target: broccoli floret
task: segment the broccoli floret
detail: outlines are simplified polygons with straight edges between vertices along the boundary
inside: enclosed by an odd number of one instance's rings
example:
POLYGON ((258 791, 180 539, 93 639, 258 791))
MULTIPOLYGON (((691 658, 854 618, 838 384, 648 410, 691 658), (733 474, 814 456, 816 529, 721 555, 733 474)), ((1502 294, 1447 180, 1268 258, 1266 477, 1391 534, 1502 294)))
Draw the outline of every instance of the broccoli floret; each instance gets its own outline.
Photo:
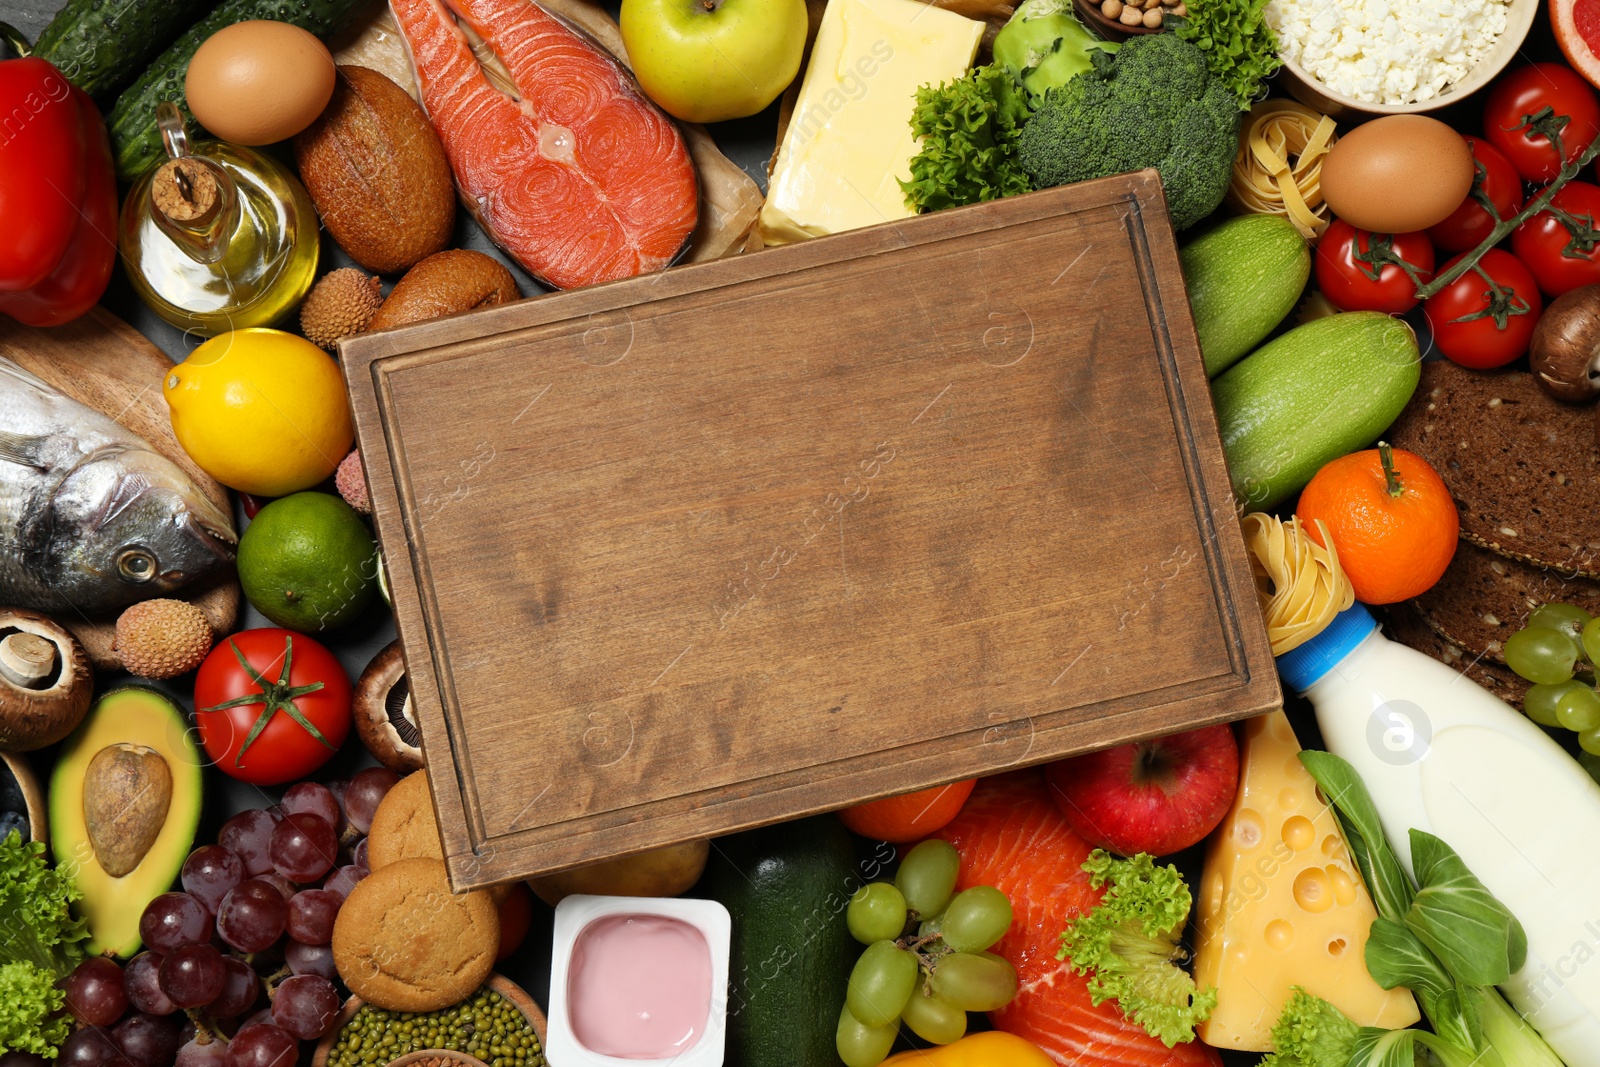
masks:
POLYGON ((1237 145, 1238 108, 1231 92, 1210 75, 1203 51, 1169 33, 1140 36, 1127 41, 1114 57, 1100 52, 1091 53, 1093 69, 1048 92, 1019 137, 1019 159, 1036 189, 1155 167, 1161 176, 1173 225, 1181 230, 1205 218, 1220 204, 1228 186, 1237 145))
POLYGON ((1122 861, 1097 848, 1083 865, 1094 887, 1109 886, 1097 907, 1074 920, 1064 933, 1057 959, 1070 960, 1077 973, 1088 975, 1088 989, 1094 1006, 1114 998, 1123 1014, 1169 1047, 1195 1039, 1194 1027, 1210 1015, 1218 999, 1215 989, 1198 991, 1192 977, 1177 964, 1185 957, 1178 943, 1192 905, 1191 893, 1175 866, 1158 866, 1147 852, 1122 861))

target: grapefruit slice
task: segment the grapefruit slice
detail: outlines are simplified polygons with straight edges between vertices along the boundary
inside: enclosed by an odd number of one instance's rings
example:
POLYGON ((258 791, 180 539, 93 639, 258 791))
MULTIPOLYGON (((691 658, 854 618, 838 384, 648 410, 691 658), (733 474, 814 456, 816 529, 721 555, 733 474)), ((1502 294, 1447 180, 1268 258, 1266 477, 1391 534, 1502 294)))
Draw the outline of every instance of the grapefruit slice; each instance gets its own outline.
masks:
POLYGON ((1600 0, 1549 0, 1549 15, 1557 42, 1568 63, 1593 85, 1600 87, 1600 0))

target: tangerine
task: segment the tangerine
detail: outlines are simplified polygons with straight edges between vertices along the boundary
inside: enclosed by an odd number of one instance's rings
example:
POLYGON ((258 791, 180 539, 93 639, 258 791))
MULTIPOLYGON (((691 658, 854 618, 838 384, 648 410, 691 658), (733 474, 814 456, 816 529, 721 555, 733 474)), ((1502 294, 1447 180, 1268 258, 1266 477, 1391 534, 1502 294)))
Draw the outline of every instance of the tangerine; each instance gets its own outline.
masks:
POLYGON ((1374 605, 1394 603, 1420 595, 1437 583, 1452 559, 1458 542, 1460 516, 1447 488, 1435 470, 1421 456, 1380 443, 1377 448, 1347 455, 1324 465, 1303 490, 1296 513, 1311 538, 1323 544, 1316 520, 1325 523, 1342 567, 1361 602, 1374 605))
POLYGON ((942 829, 956 817, 977 783, 974 778, 856 805, 838 812, 839 818, 849 830, 864 837, 896 844, 917 841, 942 829))

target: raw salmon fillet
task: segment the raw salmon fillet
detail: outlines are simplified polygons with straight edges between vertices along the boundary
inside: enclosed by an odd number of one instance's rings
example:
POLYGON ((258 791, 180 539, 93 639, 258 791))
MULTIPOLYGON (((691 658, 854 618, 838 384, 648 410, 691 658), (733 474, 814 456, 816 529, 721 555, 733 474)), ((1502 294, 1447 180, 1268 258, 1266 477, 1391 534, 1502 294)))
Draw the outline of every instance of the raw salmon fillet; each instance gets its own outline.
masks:
POLYGON ((1081 865, 1093 849, 1072 831, 1051 800, 1042 771, 1034 770, 981 779, 957 818, 936 835, 954 844, 963 859, 957 889, 989 884, 1008 894, 1015 916, 1010 930, 992 950, 1010 960, 1019 972, 1019 995, 1002 1010, 989 1013, 994 1027, 1031 1040, 1064 1067, 1221 1067, 1220 1053, 1198 1041, 1167 1048, 1137 1024, 1124 1019, 1113 1001, 1093 1007, 1083 978, 1055 958, 1067 920, 1097 905, 1102 891, 1093 888, 1081 865))
POLYGON ((410 50, 425 109, 440 136, 461 194, 492 238, 535 277, 562 289, 631 276, 664 267, 679 253, 694 228, 698 211, 698 186, 686 144, 678 128, 636 88, 629 73, 608 54, 529 0, 450 0, 449 11, 441 0, 390 0, 393 13, 410 50), (492 85, 453 18, 451 10, 484 39, 512 75, 520 99, 514 99, 492 85))

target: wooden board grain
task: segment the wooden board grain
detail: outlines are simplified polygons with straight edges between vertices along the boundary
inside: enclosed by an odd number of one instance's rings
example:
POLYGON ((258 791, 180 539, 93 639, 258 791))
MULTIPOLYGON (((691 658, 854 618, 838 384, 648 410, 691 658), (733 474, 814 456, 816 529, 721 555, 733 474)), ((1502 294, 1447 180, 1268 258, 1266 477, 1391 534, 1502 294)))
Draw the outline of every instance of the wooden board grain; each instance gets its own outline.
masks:
POLYGON ((427 754, 445 852, 457 887, 492 883, 1267 710, 1280 702, 1158 181, 1150 171, 930 216, 349 340, 342 353, 427 754))
MULTIPOLYGON (((174 363, 160 349, 109 311, 97 306, 77 321, 49 329, 28 327, 0 315, 0 353, 72 398, 111 417, 135 433, 184 470, 210 499, 231 516, 232 506, 227 490, 194 464, 176 439, 162 392, 162 379, 174 363)), ((120 669, 122 661, 112 647, 115 620, 62 616, 58 620, 77 635, 97 668, 120 669)), ((217 634, 232 632, 241 600, 240 586, 231 578, 184 596, 203 609, 217 634)))

